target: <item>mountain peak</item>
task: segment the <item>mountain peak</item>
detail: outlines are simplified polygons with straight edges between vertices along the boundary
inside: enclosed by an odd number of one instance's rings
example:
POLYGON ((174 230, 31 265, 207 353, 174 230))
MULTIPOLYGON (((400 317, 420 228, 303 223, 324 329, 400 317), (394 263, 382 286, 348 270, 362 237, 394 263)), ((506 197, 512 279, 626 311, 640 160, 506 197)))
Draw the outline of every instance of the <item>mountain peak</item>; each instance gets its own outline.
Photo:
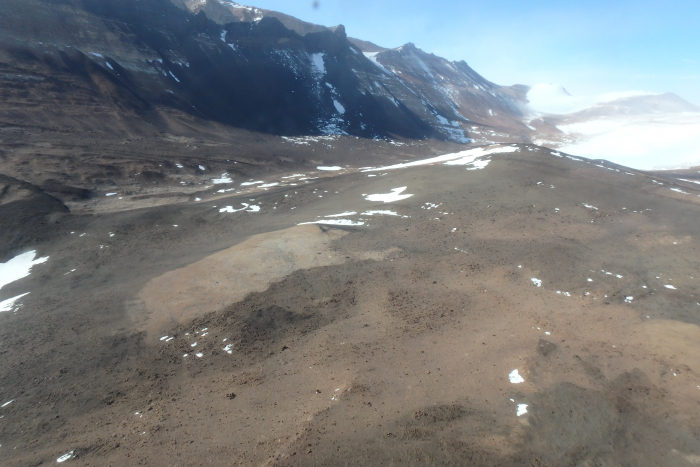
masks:
POLYGON ((344 26, 345 25, 340 24, 340 25, 333 27, 329 28, 331 31, 340 36, 344 38, 347 38, 346 30, 344 26))
POLYGON ((421 49, 417 48, 415 44, 411 42, 409 42, 398 48, 399 51, 407 50, 405 51, 411 52, 420 50, 421 49))

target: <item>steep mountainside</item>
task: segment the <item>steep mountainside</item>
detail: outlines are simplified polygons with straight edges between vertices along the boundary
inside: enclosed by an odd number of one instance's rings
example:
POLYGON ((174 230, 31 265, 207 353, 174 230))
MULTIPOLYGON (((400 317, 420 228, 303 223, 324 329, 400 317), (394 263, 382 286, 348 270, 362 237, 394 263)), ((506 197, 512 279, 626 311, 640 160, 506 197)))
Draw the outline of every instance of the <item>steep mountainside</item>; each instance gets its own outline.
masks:
POLYGON ((48 124, 97 131, 108 121, 113 127, 137 129, 150 125, 162 131, 173 112, 198 122, 210 120, 239 128, 280 135, 346 134, 370 138, 384 137, 427 138, 467 142, 474 123, 513 127, 518 115, 503 115, 517 109, 503 92, 462 63, 454 64, 422 52, 410 45, 369 58, 347 39, 343 26, 299 35, 272 16, 257 17, 256 9, 238 8, 249 22, 239 21, 222 25, 210 20, 204 10, 194 13, 174 5, 168 0, 9 0, 0 5, 0 83, 7 106, 0 111, 0 120, 24 124, 48 124), (67 104, 48 116, 45 111, 47 95, 67 104), (103 114, 104 119, 96 120, 95 114, 103 114))
POLYGON ((383 72, 381 79, 383 84, 397 100, 454 140, 466 142, 467 136, 505 139, 510 135, 527 140, 529 131, 522 121, 521 105, 516 98, 516 90, 497 85, 487 80, 477 73, 463 61, 453 62, 423 51, 410 43, 396 49, 379 52, 364 52, 383 72))
MULTIPOLYGON (((363 70, 353 69, 364 81, 364 92, 386 98, 400 108, 404 106, 431 126, 439 136, 457 142, 466 143, 473 139, 480 142, 511 140, 529 141, 530 129, 522 123, 522 102, 513 89, 496 85, 483 78, 464 62, 452 62, 422 51, 410 43, 396 49, 388 49, 364 40, 349 38, 351 43, 371 60, 382 72, 366 74, 363 70)), ((270 17, 278 19, 288 28, 302 35, 314 32, 337 30, 304 22, 278 12, 243 5, 227 0, 172 0, 175 4, 196 13, 202 11, 219 24, 234 22, 254 22, 270 17)))

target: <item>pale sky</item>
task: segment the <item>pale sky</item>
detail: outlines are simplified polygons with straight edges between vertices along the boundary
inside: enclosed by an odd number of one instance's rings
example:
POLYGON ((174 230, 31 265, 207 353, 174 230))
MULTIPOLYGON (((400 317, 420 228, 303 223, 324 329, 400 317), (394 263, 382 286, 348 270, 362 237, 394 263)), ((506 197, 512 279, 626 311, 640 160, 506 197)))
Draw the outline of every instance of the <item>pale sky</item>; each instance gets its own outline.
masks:
POLYGON ((453 60, 464 60, 485 78, 502 85, 519 84, 559 83, 574 95, 590 95, 622 91, 672 92, 700 106, 700 0, 570 0, 555 2, 539 0, 482 0, 478 2, 449 0, 319 0, 319 8, 314 8, 312 0, 257 0, 240 3, 283 12, 307 21, 328 26, 344 24, 349 35, 388 47, 397 47, 411 41, 425 51, 453 60))

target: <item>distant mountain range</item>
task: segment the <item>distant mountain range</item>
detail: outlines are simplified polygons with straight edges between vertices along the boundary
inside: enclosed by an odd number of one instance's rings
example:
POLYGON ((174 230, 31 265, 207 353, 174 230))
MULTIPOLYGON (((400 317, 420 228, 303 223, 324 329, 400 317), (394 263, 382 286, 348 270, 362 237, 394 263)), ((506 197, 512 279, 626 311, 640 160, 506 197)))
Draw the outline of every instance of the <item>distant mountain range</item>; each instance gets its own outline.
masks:
MULTIPOLYGON (((111 128, 163 130, 176 115, 182 132, 202 119, 254 131, 286 136, 334 134, 373 138, 430 138, 461 143, 501 141, 529 142, 559 133, 555 119, 528 106, 528 85, 500 86, 485 79, 463 61, 453 62, 422 51, 411 43, 392 50, 358 39, 348 38, 342 25, 332 28, 311 24, 281 13, 242 5, 225 0, 4 0, 0 6, 0 88, 5 104, 0 111, 0 121, 38 125, 49 125, 100 131, 100 118, 111 128), (49 116, 42 110, 59 101, 49 116)), ((695 111, 699 110, 675 95, 630 97, 580 110, 578 118, 594 118, 620 113, 656 111, 695 111)))

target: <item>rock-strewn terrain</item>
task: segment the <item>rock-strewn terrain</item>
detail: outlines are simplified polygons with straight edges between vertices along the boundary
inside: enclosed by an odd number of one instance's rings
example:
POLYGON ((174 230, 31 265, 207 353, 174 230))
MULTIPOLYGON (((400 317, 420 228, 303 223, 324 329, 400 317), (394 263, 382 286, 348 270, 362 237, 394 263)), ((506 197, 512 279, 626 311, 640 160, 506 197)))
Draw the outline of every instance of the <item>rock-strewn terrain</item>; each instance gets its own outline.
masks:
POLYGON ((31 248, 38 259, 29 276, 2 287, 2 300, 22 296, 1 314, 1 404, 0 454, 4 466, 49 465, 65 454, 74 465, 375 465, 393 463, 416 465, 694 465, 700 444, 697 428, 699 315, 697 266, 698 190, 659 177, 528 146, 497 146, 436 160, 434 164, 363 172, 351 167, 314 180, 297 172, 274 187, 209 200, 126 210, 127 201, 114 199, 114 211, 88 215, 66 214, 53 220, 51 232, 20 249, 4 250, 3 262, 31 248))

